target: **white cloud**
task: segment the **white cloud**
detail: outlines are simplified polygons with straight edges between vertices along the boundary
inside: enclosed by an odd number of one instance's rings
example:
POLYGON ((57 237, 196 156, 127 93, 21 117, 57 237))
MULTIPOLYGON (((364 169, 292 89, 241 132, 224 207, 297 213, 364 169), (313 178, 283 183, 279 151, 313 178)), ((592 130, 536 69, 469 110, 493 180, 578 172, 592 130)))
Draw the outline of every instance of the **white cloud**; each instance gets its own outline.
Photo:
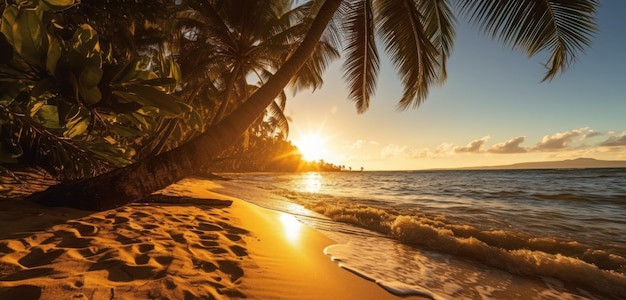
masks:
POLYGON ((527 150, 519 145, 525 141, 525 136, 518 136, 520 137, 513 138, 503 143, 499 143, 493 146, 487 150, 487 152, 500 154, 523 153, 527 152, 527 150))
POLYGON ((415 159, 425 158, 432 157, 433 155, 428 148, 424 148, 426 149, 418 150, 410 150, 408 154, 410 158, 415 159))
POLYGON ((346 149, 360 149, 368 145, 378 145, 379 143, 375 141, 358 140, 356 141, 351 143, 347 141, 343 143, 343 145, 342 147, 346 149))
POLYGON ((602 136, 603 134, 603 133, 590 130, 589 132, 584 135, 583 136, 581 139, 584 140, 590 139, 598 136, 602 136))
POLYGON ((568 149, 570 145, 575 138, 584 134, 590 131, 590 129, 586 127, 584 128, 576 129, 561 133, 557 133, 551 136, 544 136, 542 140, 533 147, 532 150, 537 151, 559 151, 568 149))
POLYGON ((608 147, 613 147, 626 146, 626 131, 618 135, 609 137, 608 139, 600 143, 599 142, 599 146, 608 147))
POLYGON ((453 150, 454 145, 451 143, 442 143, 440 146, 439 145, 435 151, 435 153, 440 154, 451 154, 453 150))
POLYGON ((483 145, 489 140, 490 136, 485 136, 485 137, 470 142, 467 146, 463 147, 458 147, 454 148, 454 152, 457 153, 480 153, 483 145))
POLYGON ((401 146, 393 144, 390 144, 386 146, 381 150, 381 156, 385 158, 389 158, 403 156, 409 154, 407 146, 401 146))

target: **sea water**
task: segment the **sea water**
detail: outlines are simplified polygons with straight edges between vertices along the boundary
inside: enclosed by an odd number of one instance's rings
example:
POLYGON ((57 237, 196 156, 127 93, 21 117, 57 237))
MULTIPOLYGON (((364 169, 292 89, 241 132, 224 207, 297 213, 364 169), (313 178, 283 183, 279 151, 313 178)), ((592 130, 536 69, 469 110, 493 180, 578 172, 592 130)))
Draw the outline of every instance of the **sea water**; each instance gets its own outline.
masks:
POLYGON ((490 170, 305 173, 287 174, 265 173, 225 174, 233 180, 223 184, 236 187, 237 196, 265 207, 294 214, 301 221, 320 230, 338 243, 327 248, 325 252, 342 267, 379 284, 391 292, 400 295, 417 294, 439 299, 626 299, 626 169, 562 169, 556 170, 490 170))

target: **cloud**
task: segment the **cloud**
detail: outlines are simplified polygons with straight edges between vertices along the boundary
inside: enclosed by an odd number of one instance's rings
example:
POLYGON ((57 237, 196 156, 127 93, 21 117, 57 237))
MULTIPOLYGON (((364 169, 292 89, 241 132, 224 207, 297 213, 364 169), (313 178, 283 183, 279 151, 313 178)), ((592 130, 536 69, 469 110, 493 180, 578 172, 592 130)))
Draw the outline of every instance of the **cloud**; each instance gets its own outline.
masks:
POLYGON ((584 134, 590 130, 590 129, 586 127, 565 132, 561 133, 557 133, 551 136, 544 136, 543 139, 532 148, 533 151, 558 151, 567 149, 571 143, 575 138, 584 134))
POLYGON ((379 143, 375 141, 358 140, 352 143, 345 141, 347 142, 344 142, 342 147, 346 149, 358 149, 362 148, 367 145, 378 145, 379 143))
POLYGON ((608 147, 613 147, 626 146, 626 131, 618 135, 609 137, 606 141, 600 143, 599 146, 608 147))
POLYGON ((389 158, 407 155, 408 154, 408 147, 406 146, 401 146, 393 144, 390 144, 386 146, 381 150, 381 156, 385 158, 389 158))
POLYGON ((582 138, 582 140, 586 140, 595 137, 604 135, 603 134, 603 133, 590 130, 590 132, 586 133, 582 138))
POLYGON ((346 144, 342 147, 349 149, 358 149, 362 147, 365 142, 364 140, 358 140, 350 144, 347 141, 346 144))
POLYGON ((385 146, 381 151, 381 156, 384 158, 395 158, 399 157, 413 159, 427 158, 431 157, 438 156, 438 152, 444 150, 440 150, 441 146, 434 152, 430 151, 430 149, 426 148, 419 150, 410 149, 408 146, 403 146, 392 144, 385 146))
POLYGON ((486 152, 501 154, 524 153, 528 152, 526 148, 520 147, 520 144, 525 141, 525 136, 518 136, 520 137, 513 138, 505 142, 494 145, 486 151, 486 152))
POLYGON ((481 151, 482 146, 489 140, 490 136, 486 136, 482 138, 475 140, 471 142, 466 146, 464 147, 458 147, 454 148, 454 152, 457 153, 480 153, 481 151))
MULTIPOLYGON (((544 136, 542 140, 538 142, 532 147, 525 147, 521 145, 526 142, 526 136, 518 136, 492 146, 487 146, 490 136, 485 136, 481 138, 473 140, 464 146, 458 146, 451 143, 442 143, 436 149, 431 148, 413 149, 405 145, 390 144, 382 148, 380 152, 381 157, 386 158, 397 158, 416 159, 431 158, 452 157, 456 155, 471 154, 520 154, 534 151, 539 152, 549 152, 555 157, 588 156, 594 153, 601 152, 610 152, 619 147, 626 146, 626 130, 619 135, 613 132, 606 133, 596 132, 588 127, 584 127, 567 131, 544 136), (584 140, 605 135, 611 135, 608 139, 593 146, 585 145, 584 140)), ((350 145, 355 148, 360 147, 366 147, 369 145, 377 145, 378 143, 365 140, 360 140, 350 145)))

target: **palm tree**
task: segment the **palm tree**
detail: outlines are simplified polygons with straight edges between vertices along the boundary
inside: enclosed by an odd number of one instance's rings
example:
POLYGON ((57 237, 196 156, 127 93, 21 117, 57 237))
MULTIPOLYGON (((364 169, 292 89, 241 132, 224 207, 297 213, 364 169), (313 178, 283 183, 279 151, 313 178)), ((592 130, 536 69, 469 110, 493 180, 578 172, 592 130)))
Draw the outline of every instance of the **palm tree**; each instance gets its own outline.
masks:
MULTIPOLYGON (((453 19, 449 2, 444 0, 327 0, 313 2, 317 12, 311 21, 306 35, 300 45, 274 74, 238 108, 208 131, 177 148, 160 155, 97 177, 53 187, 29 198, 44 204, 73 206, 86 209, 103 210, 132 202, 191 174, 196 167, 205 165, 236 140, 258 117, 292 79, 309 58, 332 18, 343 13, 347 27, 347 57, 345 76, 349 83, 351 96, 360 112, 366 110, 375 85, 378 62, 374 33, 379 34, 400 75, 405 92, 399 103, 400 108, 416 107, 425 100, 430 86, 444 82, 446 61, 450 53, 454 33, 452 29, 453 19)), ((513 48, 533 55, 541 51, 548 51, 550 55, 544 80, 550 80, 569 66, 575 59, 577 54, 587 46, 595 28, 594 14, 597 0, 511 0, 507 1, 489 0, 458 0, 459 9, 488 34, 513 48)))
MULTIPOLYGON (((209 2, 193 0, 187 0, 188 9, 177 13, 174 21, 178 38, 173 42, 170 51, 176 54, 185 78, 185 94, 187 103, 203 111, 203 120, 205 125, 199 132, 216 123, 245 100, 258 86, 249 83, 257 81, 259 86, 278 69, 293 50, 305 32, 302 23, 297 21, 308 14, 311 5, 303 5, 292 9, 291 1, 255 1, 239 0, 213 1, 209 2)), ((323 38, 318 44, 312 58, 293 80, 292 85, 316 89, 323 84, 322 75, 329 61, 340 57, 332 42, 323 38)), ((184 119, 165 119, 161 125, 164 135, 155 135, 155 142, 148 146, 144 152, 149 152, 149 156, 158 154, 167 148, 168 140, 176 128, 184 119)), ((288 122, 283 112, 287 96, 282 92, 268 107, 267 114, 276 120, 277 128, 288 134, 288 122)), ((183 142, 186 138, 196 136, 197 132, 179 129, 178 137, 169 141, 170 147, 183 142)))

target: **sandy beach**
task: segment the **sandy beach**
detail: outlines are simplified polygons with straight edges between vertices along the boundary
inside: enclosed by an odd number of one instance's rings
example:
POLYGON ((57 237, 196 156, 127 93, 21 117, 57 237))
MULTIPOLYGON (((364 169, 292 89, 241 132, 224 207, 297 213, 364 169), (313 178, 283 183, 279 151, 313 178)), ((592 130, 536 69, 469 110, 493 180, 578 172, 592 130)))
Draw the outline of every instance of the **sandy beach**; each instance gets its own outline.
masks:
POLYGON ((0 299, 230 299, 237 298, 260 299, 395 299, 399 297, 389 293, 375 283, 364 279, 340 267, 322 252, 324 248, 335 243, 317 231, 302 224, 289 214, 268 210, 242 200, 227 196, 229 190, 219 189, 219 183, 198 179, 186 179, 157 193, 145 201, 109 211, 93 212, 64 208, 50 208, 15 199, 29 187, 27 181, 18 188, 3 183, 0 204, 0 299))

